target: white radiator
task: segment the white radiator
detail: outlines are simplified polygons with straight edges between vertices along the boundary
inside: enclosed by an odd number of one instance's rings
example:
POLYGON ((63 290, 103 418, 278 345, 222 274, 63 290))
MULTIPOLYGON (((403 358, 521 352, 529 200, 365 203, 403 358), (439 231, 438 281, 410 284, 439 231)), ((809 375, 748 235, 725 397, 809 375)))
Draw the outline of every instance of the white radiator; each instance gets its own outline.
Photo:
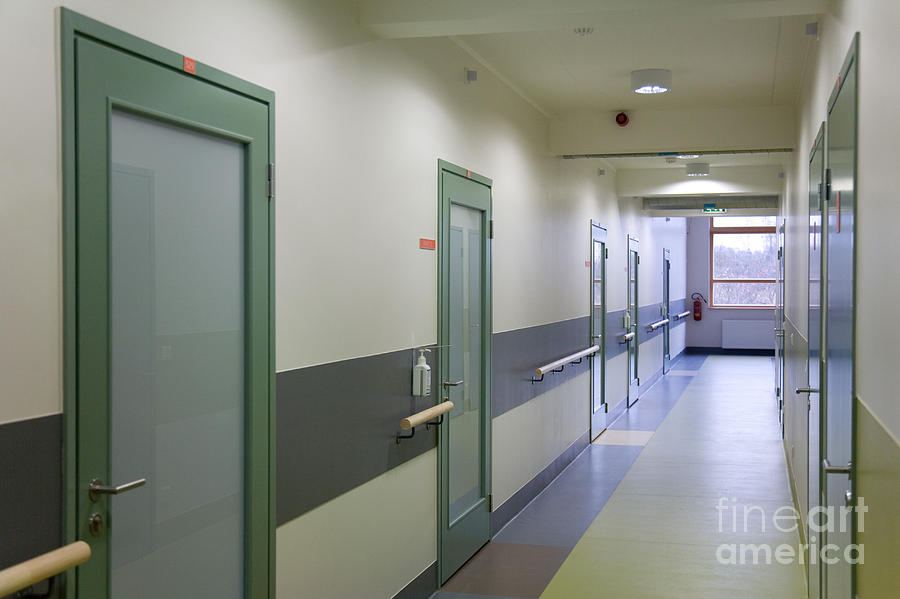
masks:
POLYGON ((722 320, 722 347, 728 349, 774 349, 774 324, 773 320, 722 320))

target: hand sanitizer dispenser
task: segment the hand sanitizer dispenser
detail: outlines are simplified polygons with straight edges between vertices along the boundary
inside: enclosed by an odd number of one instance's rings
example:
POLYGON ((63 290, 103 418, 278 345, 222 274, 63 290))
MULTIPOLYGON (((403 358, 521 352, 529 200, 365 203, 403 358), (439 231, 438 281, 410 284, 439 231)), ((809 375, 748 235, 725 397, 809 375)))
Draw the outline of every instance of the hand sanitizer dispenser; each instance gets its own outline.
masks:
POLYGON ((412 396, 423 397, 430 396, 431 392, 431 369, 426 360, 425 353, 431 351, 425 348, 417 349, 420 353, 417 362, 413 369, 412 378, 412 396))

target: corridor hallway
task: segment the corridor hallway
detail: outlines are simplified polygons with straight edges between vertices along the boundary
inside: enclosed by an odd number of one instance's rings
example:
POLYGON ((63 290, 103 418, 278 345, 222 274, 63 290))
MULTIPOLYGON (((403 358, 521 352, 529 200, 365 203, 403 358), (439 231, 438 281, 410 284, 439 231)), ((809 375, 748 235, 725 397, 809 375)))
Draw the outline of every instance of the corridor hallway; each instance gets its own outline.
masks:
MULTIPOLYGON (((780 566, 773 553, 782 543, 796 549, 801 539, 796 531, 781 532, 772 525, 776 509, 793 506, 772 386, 773 368, 771 357, 687 355, 675 362, 670 373, 655 385, 626 414, 586 450, 560 476, 455 575, 433 599, 487 599, 491 597, 541 597, 545 599, 597 598, 613 597, 630 599, 747 597, 752 598, 802 598, 806 596, 804 570, 797 559, 780 566), (741 544, 766 546, 773 552, 768 564, 764 548, 760 550, 759 563, 754 564, 754 550, 741 553, 741 544), (720 563, 716 553, 726 561, 733 556, 738 564, 720 563), (745 526, 744 507, 753 506, 745 526), (719 547, 735 544, 735 553, 719 547), (624 431, 645 431, 630 436, 624 431)), ((782 529, 790 530, 792 520, 778 520, 782 529)))

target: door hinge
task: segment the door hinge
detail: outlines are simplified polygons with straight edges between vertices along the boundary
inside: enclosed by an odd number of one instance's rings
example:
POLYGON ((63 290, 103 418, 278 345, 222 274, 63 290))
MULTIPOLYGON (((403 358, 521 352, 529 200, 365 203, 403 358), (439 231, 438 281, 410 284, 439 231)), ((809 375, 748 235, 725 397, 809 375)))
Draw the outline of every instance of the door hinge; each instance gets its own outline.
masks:
POLYGON ((275 195, 275 167, 274 163, 269 163, 267 167, 267 172, 268 184, 267 191, 269 199, 273 199, 275 195))
POLYGON ((605 248, 605 256, 604 256, 607 260, 609 257, 609 253, 608 248, 605 248))
POLYGON ((493 512, 493 493, 489 494, 487 498, 488 502, 488 508, 489 512, 493 512))
POLYGON ((640 265, 640 256, 638 255, 636 255, 636 264, 640 265))
POLYGON ((489 233, 488 238, 493 240, 494 236, 494 221, 490 219, 489 224, 489 233))
POLYGON ((635 380, 637 380, 637 385, 639 386, 641 385, 641 381, 639 377, 635 380))

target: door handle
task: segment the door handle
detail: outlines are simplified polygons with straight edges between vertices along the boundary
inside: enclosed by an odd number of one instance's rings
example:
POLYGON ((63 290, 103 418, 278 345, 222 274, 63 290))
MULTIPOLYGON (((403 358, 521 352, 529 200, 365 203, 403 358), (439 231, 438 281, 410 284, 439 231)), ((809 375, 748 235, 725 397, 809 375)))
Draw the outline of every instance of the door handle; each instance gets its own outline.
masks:
POLYGON ((100 479, 95 478, 91 480, 89 487, 89 494, 92 501, 98 501, 102 494, 118 495, 142 486, 146 484, 146 478, 140 479, 116 486, 105 486, 100 479))
POLYGON ((795 394, 814 393, 820 393, 819 389, 814 388, 810 388, 803 387, 799 388, 795 388, 795 394))
POLYGON ((458 386, 464 383, 464 380, 460 380, 455 382, 445 381, 442 383, 444 387, 453 387, 458 386))
POLYGON ((851 472, 851 463, 849 463, 845 466, 832 466, 826 457, 822 462, 823 471, 830 474, 846 474, 849 476, 851 472))

